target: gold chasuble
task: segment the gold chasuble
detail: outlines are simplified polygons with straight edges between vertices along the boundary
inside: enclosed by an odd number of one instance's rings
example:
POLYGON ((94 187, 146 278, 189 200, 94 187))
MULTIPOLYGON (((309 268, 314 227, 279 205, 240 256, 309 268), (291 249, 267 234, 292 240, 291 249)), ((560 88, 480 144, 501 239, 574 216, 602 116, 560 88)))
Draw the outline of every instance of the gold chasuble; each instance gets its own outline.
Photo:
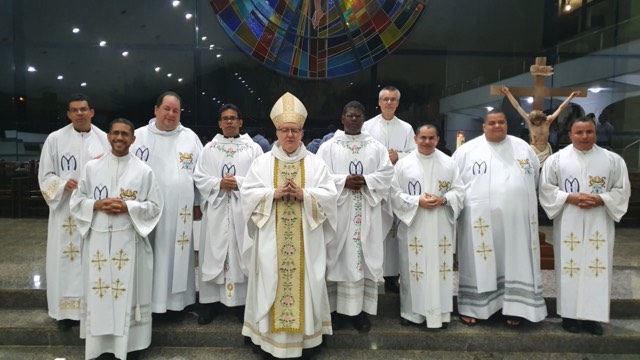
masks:
MULTIPOLYGON (((303 203, 283 196, 283 200, 276 201, 276 234, 277 248, 278 280, 275 300, 271 310, 271 332, 276 333, 295 333, 302 334, 304 327, 304 271, 305 267, 304 252, 305 254, 302 221, 303 203)), ((277 188, 288 180, 291 180, 304 189, 304 159, 294 163, 283 163, 276 158, 274 164, 274 187, 277 188)))

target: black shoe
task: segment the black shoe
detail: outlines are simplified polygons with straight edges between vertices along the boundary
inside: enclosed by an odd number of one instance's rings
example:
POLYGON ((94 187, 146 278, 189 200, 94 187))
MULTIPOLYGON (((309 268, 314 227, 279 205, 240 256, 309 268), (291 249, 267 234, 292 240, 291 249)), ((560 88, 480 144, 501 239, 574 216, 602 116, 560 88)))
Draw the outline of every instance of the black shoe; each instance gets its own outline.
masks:
POLYGON ((398 280, 400 278, 397 276, 392 276, 390 277, 384 277, 385 283, 385 290, 391 292, 395 293, 399 293, 400 292, 398 280))
POLYGON ((234 307, 234 313, 240 323, 244 323, 245 306, 236 306, 238 307, 234 307))
POLYGON ((167 310, 165 317, 167 321, 174 323, 182 322, 185 318, 186 314, 186 310, 176 311, 167 310))
POLYGON ((208 324, 212 322, 217 313, 216 303, 210 303, 206 304, 201 304, 201 309, 200 309, 198 318, 197 323, 201 325, 203 325, 208 324))
POLYGON ((574 319, 564 318, 562 318, 562 328, 566 331, 572 333, 579 333, 580 330, 578 321, 574 319))
POLYGON ((363 332, 369 332, 371 328, 371 324, 366 313, 365 312, 361 312, 361 313, 354 317, 354 326, 358 331, 363 332))
POLYGON ((335 311, 331 313, 332 330, 337 330, 342 329, 345 323, 345 316, 335 311))
POLYGON ((602 336, 603 334, 603 327, 598 322, 594 321, 583 321, 582 324, 582 329, 594 335, 602 336))
POLYGON ((57 321, 57 326, 59 330, 67 330, 74 326, 80 325, 78 324, 81 323, 77 320, 66 319, 62 319, 57 321))
POLYGON ((407 326, 416 325, 413 322, 402 317, 400 317, 400 324, 403 326, 407 326))

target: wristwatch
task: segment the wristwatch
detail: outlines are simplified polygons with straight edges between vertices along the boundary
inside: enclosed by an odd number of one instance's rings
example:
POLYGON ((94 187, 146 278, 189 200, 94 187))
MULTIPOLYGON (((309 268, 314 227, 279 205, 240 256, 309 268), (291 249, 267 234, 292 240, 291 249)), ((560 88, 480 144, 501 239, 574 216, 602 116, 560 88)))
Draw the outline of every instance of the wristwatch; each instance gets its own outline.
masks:
POLYGON ((441 196, 442 200, 443 198, 441 205, 442 206, 444 207, 445 206, 448 204, 448 201, 446 197, 445 196, 441 196))

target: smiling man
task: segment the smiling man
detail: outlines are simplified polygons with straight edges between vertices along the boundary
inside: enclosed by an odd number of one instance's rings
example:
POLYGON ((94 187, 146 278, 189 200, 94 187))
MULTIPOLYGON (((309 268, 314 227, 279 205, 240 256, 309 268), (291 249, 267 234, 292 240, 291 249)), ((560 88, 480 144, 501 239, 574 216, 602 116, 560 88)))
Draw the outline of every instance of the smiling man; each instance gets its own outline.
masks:
POLYGON ((558 297, 556 310, 563 320, 562 325, 566 331, 576 333, 582 329, 596 335, 603 335, 603 329, 599 322, 609 322, 609 307, 615 233, 615 225, 627 211, 631 189, 626 164, 620 156, 596 145, 596 124, 591 118, 584 117, 575 120, 571 125, 569 135, 572 144, 548 158, 543 167, 540 192, 540 202, 549 217, 554 220, 553 237, 558 297))
POLYGON ((108 152, 110 147, 105 133, 91 123, 95 112, 88 96, 84 94, 74 94, 69 98, 67 113, 70 124, 50 134, 44 143, 39 164, 38 180, 43 196, 49 207, 49 216, 47 242, 46 273, 49 316, 57 320, 57 324, 60 329, 66 329, 77 323, 80 318, 81 276, 82 271, 79 253, 83 246, 83 242, 69 208, 71 193, 76 189, 82 170, 87 162, 108 152))
POLYGON ((439 140, 437 129, 432 125, 422 125, 414 138, 418 149, 396 163, 394 180, 391 195, 394 212, 401 222, 398 228, 398 239, 400 247, 400 268, 401 280, 400 285, 401 317, 400 321, 402 325, 419 324, 426 323, 427 328, 445 328, 450 320, 450 315, 453 310, 453 270, 454 234, 456 221, 462 209, 464 196, 464 188, 455 161, 435 148, 439 140))
POLYGON ((184 318, 184 307, 195 303, 195 272, 194 249, 192 234, 193 221, 201 218, 199 194, 194 186, 193 173, 202 149, 201 141, 194 132, 180 123, 182 104, 180 96, 174 92, 165 92, 159 96, 154 109, 155 116, 147 125, 136 130, 136 140, 130 151, 152 168, 158 180, 165 202, 162 217, 156 229, 150 236, 154 252, 153 313, 166 313, 167 320, 179 321, 184 318))
POLYGON ((543 293, 540 265, 536 188, 539 171, 539 164, 536 155, 525 141, 507 134, 507 121, 504 113, 498 110, 491 110, 486 116, 483 123, 484 134, 464 144, 454 153, 453 158, 459 169, 465 188, 464 208, 458 222, 458 244, 459 276, 458 310, 461 322, 470 326, 475 325, 478 319, 487 319, 501 309, 508 327, 519 327, 521 318, 534 322, 542 321, 547 314, 543 293))
POLYGON ((133 123, 120 117, 111 122, 108 137, 113 151, 98 159, 87 163, 77 189, 71 198, 71 211, 77 222, 79 231, 85 238, 82 256, 83 261, 84 297, 86 308, 81 317, 80 337, 86 339, 85 349, 87 359, 97 358, 101 353, 112 353, 119 359, 137 358, 139 351, 148 347, 151 342, 151 301, 153 266, 153 258, 151 246, 147 237, 159 220, 163 205, 162 195, 152 170, 137 158, 129 154, 129 148, 135 139, 133 123))
POLYGON ((250 135, 240 133, 243 122, 240 110, 234 104, 225 104, 218 111, 218 125, 223 134, 216 134, 212 141, 206 144, 202 152, 194 174, 195 183, 202 196, 203 215, 199 254, 200 273, 199 302, 203 305, 198 320, 198 324, 209 324, 220 310, 219 303, 230 307, 236 307, 236 315, 243 321, 243 308, 246 300, 247 278, 243 272, 246 268, 242 261, 241 252, 246 226, 241 206, 240 193, 246 174, 254 159, 263 154, 261 147, 251 139, 250 135))
POLYGON ((348 317, 352 317, 355 328, 359 331, 369 331, 371 327, 367 314, 377 315, 378 283, 383 281, 383 240, 389 229, 382 220, 383 212, 382 203, 388 196, 389 185, 393 176, 393 169, 386 148, 367 133, 361 132, 364 121, 364 106, 356 101, 351 101, 344 106, 341 120, 345 131, 337 130, 332 138, 320 146, 317 155, 323 159, 332 173, 331 177, 335 182, 338 193, 338 223, 336 240, 330 243, 327 250, 327 274, 329 297, 332 313, 332 324, 334 330, 343 326, 348 317))

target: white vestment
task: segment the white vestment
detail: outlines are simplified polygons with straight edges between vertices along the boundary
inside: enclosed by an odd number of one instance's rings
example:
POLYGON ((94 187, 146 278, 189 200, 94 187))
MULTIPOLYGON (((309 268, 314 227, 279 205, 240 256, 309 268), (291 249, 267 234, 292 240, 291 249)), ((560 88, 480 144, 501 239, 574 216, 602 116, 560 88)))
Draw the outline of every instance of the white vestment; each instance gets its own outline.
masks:
POLYGON ((79 184, 70 201, 71 211, 78 224, 78 229, 84 239, 83 256, 83 301, 80 331, 81 338, 86 338, 86 359, 96 358, 103 353, 113 353, 118 359, 126 359, 127 353, 147 348, 151 342, 151 301, 153 265, 152 250, 147 237, 159 221, 163 203, 162 195, 151 169, 141 161, 129 154, 119 158, 109 153, 101 158, 88 163, 79 184), (108 198, 120 198, 126 201, 128 213, 110 215, 93 209, 95 202, 108 198))
MULTIPOLYGON (((388 153, 384 146, 366 133, 358 135, 346 135, 343 130, 338 130, 332 138, 320 146, 317 155, 323 159, 330 171, 338 192, 338 220, 336 238, 327 249, 327 281, 338 282, 337 287, 330 287, 329 296, 332 310, 350 316, 358 315, 362 310, 374 316, 377 312, 377 283, 383 281, 383 242, 391 224, 382 221, 383 213, 382 202, 387 199, 391 181, 393 177, 393 167, 389 159, 388 153), (346 175, 363 175, 366 183, 358 192, 345 187, 346 175), (364 292, 364 287, 357 287, 358 291, 349 291, 355 287, 343 283, 354 283, 364 279, 369 280, 372 286, 367 287, 368 291, 364 292)), ((385 214, 388 219, 393 214, 385 214)))
POLYGON ((165 203, 161 218, 156 228, 149 236, 153 248, 154 262, 153 293, 153 304, 152 309, 154 313, 163 313, 169 310, 180 311, 189 305, 195 303, 195 276, 194 247, 192 239, 193 207, 200 204, 199 194, 196 190, 193 179, 193 173, 203 146, 197 135, 191 130, 180 125, 172 131, 163 131, 156 129, 155 118, 150 120, 149 124, 135 131, 136 140, 129 151, 152 168, 161 189, 165 203))
POLYGON ((218 133, 203 149, 194 174, 194 180, 202 198, 201 206, 203 215, 200 240, 199 259, 200 278, 199 295, 200 303, 221 302, 227 306, 239 306, 245 304, 247 283, 246 268, 242 262, 241 252, 246 226, 240 200, 240 191, 247 172, 253 160, 263 153, 261 147, 245 134, 237 138, 226 138, 218 133), (220 183, 227 174, 234 176, 237 183, 237 189, 230 191, 220 189, 220 183))
POLYGON ((312 348, 321 344, 323 335, 332 333, 330 311, 325 279, 327 241, 335 237, 337 192, 328 170, 322 159, 307 151, 302 143, 295 153, 287 155, 276 141, 271 151, 257 158, 246 175, 241 192, 241 200, 248 227, 242 254, 249 271, 245 318, 242 334, 251 338, 254 343, 276 357, 300 357, 304 348, 312 348), (302 242, 303 247, 295 249, 278 249, 275 237, 277 222, 287 222, 286 218, 276 219, 276 202, 273 198, 274 192, 274 170, 276 158, 280 164, 298 164, 303 160, 304 172, 304 199, 302 203, 302 218, 294 219, 296 224, 301 223, 303 239, 294 239, 302 242), (285 251, 291 254, 299 252, 304 272, 303 293, 295 297, 293 303, 295 307, 301 306, 304 314, 302 332, 271 332, 272 323, 279 323, 280 319, 272 319, 271 310, 276 301, 281 303, 283 299, 275 299, 277 290, 284 286, 278 282, 279 274, 287 270, 285 264, 278 264, 278 254, 285 251))
POLYGON ((69 204, 71 192, 64 192, 65 183, 70 179, 78 181, 85 165, 89 160, 97 158, 111 150, 106 133, 92 125, 90 131, 85 133, 76 131, 71 123, 49 135, 44 143, 39 164, 38 179, 41 192, 49 207, 46 266, 47 297, 49 316, 57 320, 67 319, 80 320, 80 298, 82 294, 82 280, 80 275, 82 271, 81 259, 82 239, 77 230, 77 226, 70 213, 69 204))
POLYGON ((570 145, 547 159, 543 168, 540 189, 540 203, 550 218, 554 220, 553 233, 557 287, 557 311, 562 317, 576 319, 608 322, 615 232, 614 222, 619 222, 627 210, 631 189, 626 164, 619 155, 594 145, 590 151, 580 151, 570 145), (587 210, 566 202, 568 196, 573 193, 599 194, 605 205, 587 210))
MULTIPOLYGON (((366 121, 363 125, 362 130, 369 133, 372 137, 382 143, 387 150, 395 150, 398 154, 398 158, 401 159, 408 155, 411 151, 415 150, 416 146, 414 138, 415 134, 411 125, 394 116, 391 120, 385 120, 381 114, 366 121)), ((384 276, 397 276, 399 273, 399 260, 397 233, 397 220, 392 215, 383 221, 392 222, 392 228, 386 235, 384 243, 384 276)), ((390 214, 393 212, 389 201, 387 198, 383 204, 385 212, 390 214)))
POLYGON ((547 313, 543 293, 540 266, 536 187, 539 170, 538 160, 528 144, 522 140, 510 135, 500 143, 488 142, 484 136, 480 136, 466 143, 454 153, 453 158, 457 163, 465 188, 464 208, 458 222, 458 246, 459 276, 458 313, 484 320, 501 309, 504 315, 521 317, 536 322, 543 320, 547 313))
POLYGON ((423 155, 416 151, 396 163, 395 170, 396 175, 390 195, 394 211, 400 222, 398 229, 398 239, 400 246, 400 285, 401 317, 416 323, 426 322, 428 328, 441 328, 443 322, 449 322, 453 306, 453 254, 455 250, 455 223, 463 207, 464 195, 464 187, 455 162, 448 156, 436 149, 431 155, 423 155), (447 205, 431 209, 419 208, 419 199, 424 193, 447 198, 447 205))

